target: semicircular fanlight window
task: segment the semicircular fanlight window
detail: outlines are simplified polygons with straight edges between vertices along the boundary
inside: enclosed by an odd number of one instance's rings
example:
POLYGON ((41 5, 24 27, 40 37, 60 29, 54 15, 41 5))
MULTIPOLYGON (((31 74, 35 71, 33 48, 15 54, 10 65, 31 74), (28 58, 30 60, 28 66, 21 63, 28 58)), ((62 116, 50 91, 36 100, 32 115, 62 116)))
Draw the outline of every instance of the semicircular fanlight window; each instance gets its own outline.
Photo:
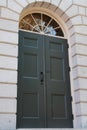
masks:
POLYGON ((44 34, 47 34, 55 36, 60 36, 64 37, 64 35, 62 30, 58 23, 52 18, 44 14, 40 13, 33 13, 31 14, 30 14, 26 16, 21 20, 19 24, 19 28, 22 29, 36 32, 44 34))

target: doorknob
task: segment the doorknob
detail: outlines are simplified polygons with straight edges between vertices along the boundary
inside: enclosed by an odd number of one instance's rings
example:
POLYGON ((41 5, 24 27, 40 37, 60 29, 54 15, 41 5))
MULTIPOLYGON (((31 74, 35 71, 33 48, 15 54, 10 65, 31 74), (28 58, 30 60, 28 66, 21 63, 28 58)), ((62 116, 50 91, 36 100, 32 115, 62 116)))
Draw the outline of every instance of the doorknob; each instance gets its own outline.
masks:
POLYGON ((44 76, 43 72, 40 72, 40 80, 42 86, 44 81, 44 76))

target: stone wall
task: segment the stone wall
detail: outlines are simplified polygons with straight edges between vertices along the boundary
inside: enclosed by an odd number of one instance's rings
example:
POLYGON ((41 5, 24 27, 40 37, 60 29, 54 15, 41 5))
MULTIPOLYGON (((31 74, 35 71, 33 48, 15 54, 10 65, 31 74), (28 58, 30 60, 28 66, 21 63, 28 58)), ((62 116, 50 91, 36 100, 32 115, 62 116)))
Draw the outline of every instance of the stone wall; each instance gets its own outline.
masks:
POLYGON ((17 76, 18 56, 18 32, 19 26, 18 28, 19 21, 19 17, 21 13, 21 12, 26 6, 31 4, 31 3, 35 2, 35 4, 34 5, 38 7, 39 5, 43 8, 47 8, 48 10, 52 9, 54 14, 56 13, 63 23, 65 27, 66 33, 67 31, 67 36, 69 44, 69 55, 71 71, 71 86, 73 98, 73 103, 74 123, 74 127, 77 128, 87 128, 87 0, 0 0, 0 130, 15 130, 16 128, 16 123, 17 103, 17 76), (45 2, 48 2, 49 6, 46 6, 45 2), (36 3, 39 2, 38 4, 36 3))

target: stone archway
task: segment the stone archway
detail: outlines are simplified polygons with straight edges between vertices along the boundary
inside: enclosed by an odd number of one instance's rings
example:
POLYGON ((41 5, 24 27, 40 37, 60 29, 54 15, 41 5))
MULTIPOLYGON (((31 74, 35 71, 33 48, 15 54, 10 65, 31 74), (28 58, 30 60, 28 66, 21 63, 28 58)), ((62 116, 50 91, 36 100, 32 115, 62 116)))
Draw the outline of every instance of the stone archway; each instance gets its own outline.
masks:
MULTIPOLYGON (((52 3, 44 2, 37 2, 29 4, 26 8, 25 7, 21 13, 19 23, 20 21, 23 17, 27 15, 35 12, 36 11, 38 13, 42 13, 46 14, 50 16, 56 21, 58 22, 63 31, 65 39, 66 38, 68 37, 68 32, 66 24, 65 25, 64 20, 62 20, 60 16, 63 14, 64 14, 64 12, 56 6, 51 4, 52 3)), ((65 15, 66 19, 68 19, 68 17, 69 16, 65 15)))
MULTIPOLYGON (((69 70, 67 69, 69 67, 67 59, 68 57, 65 60, 65 57, 59 58, 59 60, 57 55, 56 56, 57 60, 56 62, 59 67, 61 63, 62 68, 60 69, 63 70, 63 65, 64 67, 64 72, 62 70, 60 73, 60 76, 62 72, 62 76, 66 78, 59 79, 57 77, 56 73, 57 75, 58 73, 57 66, 55 66, 56 70, 52 70, 54 69, 51 67, 50 61, 49 63, 50 65, 49 67, 50 71, 54 71, 54 73, 56 76, 54 79, 56 79, 56 81, 54 84, 56 84, 54 88, 56 87, 56 99, 53 102, 53 104, 58 101, 58 97, 63 100, 62 101, 63 108, 61 105, 61 109, 64 108, 62 112, 61 113, 62 117, 61 115, 62 120, 61 118, 60 120, 60 115, 58 118, 58 111, 55 112, 55 111, 52 113, 56 113, 55 117, 51 116, 52 114, 50 109, 49 109, 50 113, 50 116, 48 113, 45 109, 42 111, 41 107, 40 105, 38 109, 39 110, 43 112, 44 111, 48 114, 45 114, 41 117, 41 113, 38 117, 38 123, 34 122, 34 118, 30 117, 30 114, 25 114, 27 118, 31 118, 29 119, 25 121, 25 120, 22 115, 25 113, 30 111, 29 109, 27 110, 24 109, 28 107, 25 107, 25 102, 22 103, 21 100, 25 100, 23 96, 24 95, 26 95, 26 93, 24 94, 19 94, 24 92, 20 89, 22 80, 21 81, 19 77, 18 84, 18 124, 18 128, 24 127, 30 127, 32 128, 33 126, 37 128, 38 127, 49 127, 47 128, 54 127, 72 127, 72 118, 71 105, 71 101, 68 99, 71 98, 70 93, 69 77, 67 77, 69 72, 69 70), (66 90, 61 90, 60 88, 60 91, 64 91, 64 93, 63 94, 59 96, 57 88, 59 84, 57 82, 60 82, 58 81, 62 82, 62 84, 60 83, 65 89, 66 90), (41 122, 41 121, 44 117, 44 115, 47 117, 44 119, 46 124, 44 126, 44 121, 41 122), (33 122, 32 123, 31 125, 28 123, 27 124, 23 122, 33 122), (47 115, 49 115, 50 120, 52 120, 51 124, 50 122, 47 115), (66 76, 63 75, 65 73, 65 69, 66 70, 66 76), (56 118, 56 122, 52 119, 55 118, 56 118), (65 122, 61 125, 57 125, 60 124, 63 122, 63 121, 65 122), (65 101, 64 102, 64 97, 67 100, 65 101), (23 104, 22 105, 21 108, 19 104, 23 104), (63 64, 63 59, 64 61, 64 66, 63 64), (68 113, 66 114, 64 116, 64 113, 68 113), (65 117, 67 119, 65 120, 64 120, 65 117), (66 86, 66 82, 68 83, 66 86), (69 85, 69 89, 67 89, 68 87, 69 85), (25 112, 22 113, 22 110, 23 111, 25 112), (52 125, 52 123, 54 124, 56 125, 52 125), (62 61, 60 61, 61 58, 62 61), (70 112, 70 113, 67 112, 71 111, 70 112), (48 121, 49 121, 49 123, 47 123, 48 121), (21 97, 19 96, 22 95, 21 97), (70 102, 67 101, 69 100, 70 102), (66 106, 68 107, 63 107, 66 106), (42 126, 40 125, 43 124, 42 126), (64 126, 62 125, 65 124, 64 126), (63 112, 63 116, 62 114, 63 112)), ((22 32, 19 33, 19 46, 21 46, 25 48, 25 46, 23 46, 22 45, 23 42, 24 41, 29 38, 30 39, 30 37, 28 37, 28 33, 31 36, 31 39, 33 39, 33 35, 36 37, 34 33, 35 32, 39 32, 39 34, 37 34, 37 37, 40 37, 40 33, 44 36, 43 37, 45 36, 44 30, 45 29, 48 29, 45 31, 49 32, 48 31, 50 28, 50 27, 55 28, 59 27, 57 30, 61 32, 57 35, 57 33, 55 29, 53 29, 55 33, 47 33, 50 35, 50 38, 46 34, 47 39, 50 39, 54 36, 51 35, 53 35, 57 37, 59 36, 59 40, 61 44, 60 46, 64 48, 64 44, 67 49, 66 36, 67 38, 67 32, 65 29, 64 22, 62 22, 59 20, 59 16, 55 12, 57 9, 57 7, 45 2, 45 3, 38 2, 36 3, 30 4, 29 7, 27 5, 27 9, 23 9, 25 10, 21 13, 20 20, 20 29, 22 29, 22 32), (51 11, 48 9, 53 8, 54 10, 54 14, 52 9, 52 11, 51 11), (28 32, 28 30, 32 31, 32 35, 28 32), (51 21, 56 24, 52 26, 51 22, 51 21), (21 33, 23 33, 24 34, 23 36, 24 38, 20 37, 22 36, 21 33), (43 26, 42 26, 42 22, 46 24, 43 26), (43 7, 44 3, 46 6, 43 7), (63 40, 62 42, 60 39, 60 38, 63 40), (26 39, 25 40, 22 41, 22 39, 26 39), (24 33, 23 32, 23 30, 25 30, 24 33), (48 21, 45 20, 48 19, 48 21), (43 28, 44 28, 43 31, 42 28, 43 28), (44 32, 42 33, 41 33, 42 31, 44 32), (36 6, 39 5, 38 7, 36 6), (46 7, 47 5, 47 9, 46 7), (62 32, 62 36, 61 34, 62 32), (65 42, 64 40, 65 38, 65 42)), ((46 100, 48 100, 48 96, 49 95, 50 98, 49 102, 51 102, 52 98, 54 98, 55 96, 54 97, 52 96, 55 91, 53 90, 54 91, 48 94, 47 94, 47 96, 43 96, 42 97, 39 95, 42 100, 45 98, 47 99, 43 101, 41 102, 45 102, 42 105, 44 109, 45 106, 47 110, 49 107, 47 107, 48 105, 49 104, 52 108, 54 107, 52 104, 52 103, 47 103, 46 100), (46 104, 47 104, 47 105, 43 105, 46 104)), ((48 40, 48 53, 50 49, 49 46, 59 46, 57 42, 58 39, 55 38, 54 37, 52 41, 48 40), (54 39, 54 43, 53 41, 54 39)), ((21 78, 25 76, 22 75, 27 75, 22 73, 20 74, 21 69, 20 68, 20 62, 21 62, 21 66, 23 63, 25 67, 25 63, 21 61, 20 60, 22 53, 19 57, 19 67, 20 70, 18 74, 21 78)), ((38 39, 36 40, 38 45, 37 44, 38 51, 44 47, 40 48, 39 49, 39 44, 41 45, 41 41, 45 40, 45 38, 41 38, 40 40, 41 40, 39 43, 38 41, 39 39, 38 39)), ((43 90, 44 88, 44 94, 44 95, 49 92, 47 91, 45 91, 45 87, 46 89, 50 86, 48 85, 44 85, 43 90)), ((41 60, 38 53, 36 54, 39 58, 35 63, 40 64, 39 63, 41 60)), ((44 73, 44 77, 46 77, 47 74, 45 70, 43 69, 42 68, 42 73, 44 73)), ((39 92, 38 88, 40 87, 38 83, 38 86, 36 94, 36 95, 40 93, 39 92)), ((66 55, 67 51, 66 49, 60 54, 65 53, 66 55)), ((27 84, 21 86, 25 89, 26 92, 26 85, 27 84)), ((28 44, 29 43, 30 43, 30 40, 29 41, 26 41, 26 43, 29 48, 28 44)), ((43 62, 43 58, 42 57, 43 67, 45 62, 46 58, 43 62)), ((27 90, 27 94, 28 96, 31 91, 30 89, 28 92, 27 90)), ((44 56, 47 51, 40 55, 44 56)), ((48 61, 51 60, 51 55, 50 57, 49 55, 48 61)), ((43 42, 43 47, 44 45, 46 49, 46 44, 43 42)), ((25 58, 26 56, 26 54, 24 53, 23 54, 25 58)), ((19 55, 21 51, 21 49, 20 48, 19 51, 19 55)), ((29 68, 26 67, 28 73, 29 68)), ((46 82, 48 82, 47 78, 45 78, 46 82)), ((29 98, 28 99, 27 97, 26 102, 28 102, 29 98)), ((41 105, 41 103, 38 98, 39 105, 40 103, 41 105)), ((52 79, 50 78, 49 78, 51 83, 52 79)), ((31 86, 35 88, 35 85, 33 85, 31 86)), ((45 65, 47 66, 47 60, 45 65)), ((49 75, 51 76, 51 74, 49 71, 49 75)), ((28 75, 28 78, 30 78, 30 75, 28 75)), ((39 79, 37 75, 37 77, 39 83, 39 79)), ((50 85, 53 89, 53 87, 50 83, 50 85)), ((38 73, 40 73, 39 70, 38 68, 38 73)), ((45 81, 43 84, 46 84, 45 81)), ((55 48, 54 51, 55 52, 56 52, 55 48)), ((52 59, 56 59, 54 58, 56 57, 52 58, 52 59)), ((33 78, 32 76, 32 80, 34 80, 33 78)), ((56 110, 57 110, 56 106, 55 109, 56 110)), ((33 117, 33 113, 31 112, 33 117)), ((60 51, 58 52, 61 52, 61 48, 60 51)), ((27 56, 30 57, 28 54, 27 56)), ((33 54, 34 53, 30 54, 33 55, 33 54)), ((25 61, 24 58, 23 61, 25 61)), ((32 105, 33 104, 29 105, 32 106, 32 105)), ((43 94, 43 91, 41 91, 42 92, 43 94)), ((35 99, 34 102, 35 104, 35 99)))

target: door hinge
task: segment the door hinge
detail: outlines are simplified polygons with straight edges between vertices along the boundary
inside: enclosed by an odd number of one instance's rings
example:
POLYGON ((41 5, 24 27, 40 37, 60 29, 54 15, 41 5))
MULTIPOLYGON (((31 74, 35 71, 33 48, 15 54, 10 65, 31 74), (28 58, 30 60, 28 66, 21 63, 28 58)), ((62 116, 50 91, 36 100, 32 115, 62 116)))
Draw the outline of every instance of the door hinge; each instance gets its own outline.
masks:
POLYGON ((68 67, 68 71, 71 71, 71 69, 72 68, 68 67))
POLYGON ((67 42, 67 48, 69 48, 69 44, 67 42))
POLYGON ((71 103, 73 101, 73 97, 71 95, 70 99, 71 103))
POLYGON ((74 115, 72 113, 72 118, 74 121, 74 115))

